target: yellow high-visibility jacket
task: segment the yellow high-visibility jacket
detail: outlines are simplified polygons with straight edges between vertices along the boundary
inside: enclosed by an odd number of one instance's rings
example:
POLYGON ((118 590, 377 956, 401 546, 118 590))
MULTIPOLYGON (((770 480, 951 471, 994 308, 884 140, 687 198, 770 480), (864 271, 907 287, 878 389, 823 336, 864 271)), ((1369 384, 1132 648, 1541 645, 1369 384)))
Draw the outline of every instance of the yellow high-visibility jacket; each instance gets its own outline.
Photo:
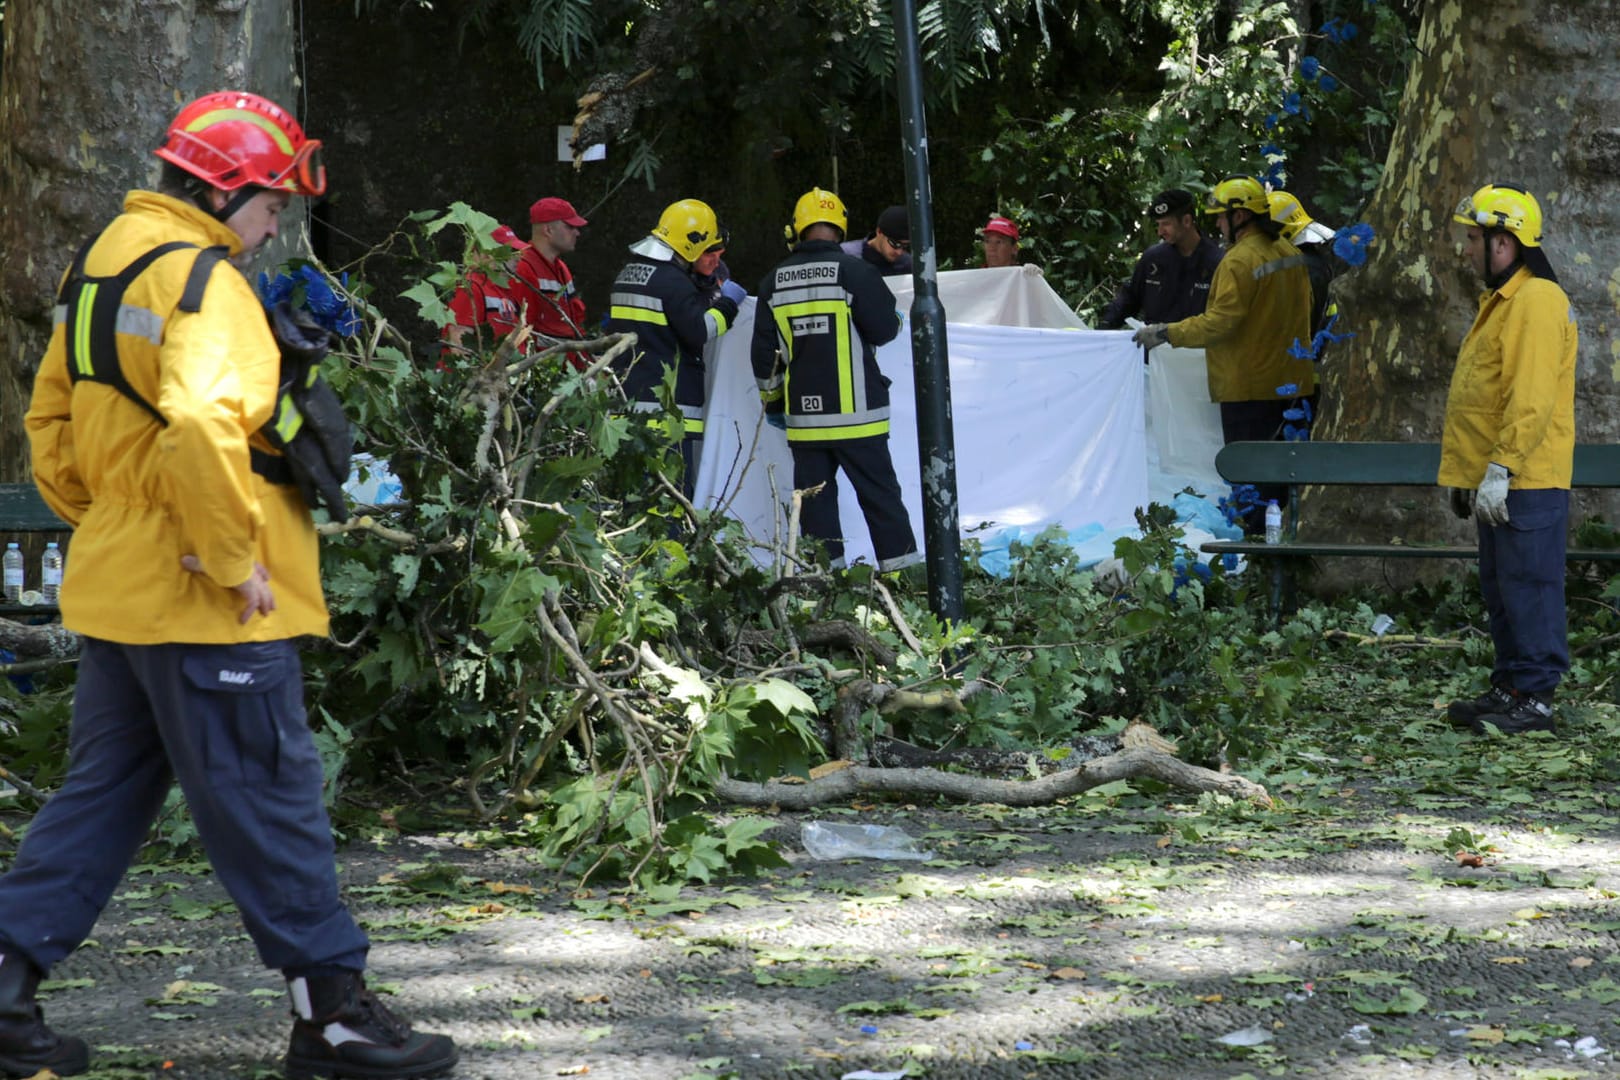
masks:
MULTIPOLYGON (((260 302, 245 277, 227 262, 213 269, 198 313, 175 311, 197 252, 186 248, 159 257, 126 289, 118 319, 118 359, 131 387, 163 415, 166 426, 113 386, 69 377, 63 310, 37 374, 25 425, 31 443, 34 478, 47 505, 75 528, 60 597, 64 626, 82 634, 125 644, 191 643, 212 644, 275 640, 327 632, 328 618, 320 583, 318 541, 309 512, 294 485, 272 485, 250 468, 249 445, 273 453, 257 431, 270 417, 277 401, 280 355, 260 302), (267 568, 277 610, 240 624, 241 598, 230 588, 249 579, 256 561, 267 568), (204 573, 190 574, 179 562, 188 553, 201 559, 204 573)), ((158 193, 136 190, 90 250, 83 270, 92 278, 115 275, 153 247, 172 241, 242 249, 236 233, 193 205, 158 193)))
POLYGON ((1510 471, 1512 489, 1570 488, 1575 440, 1574 391, 1579 331, 1567 296, 1557 283, 1535 277, 1523 266, 1504 285, 1482 297, 1476 319, 1460 349, 1447 398, 1438 484, 1449 487, 1476 488, 1490 463, 1498 463, 1510 471))
POLYGON ((1278 400, 1277 388, 1293 383, 1298 392, 1284 397, 1309 396, 1317 385, 1313 362, 1290 357, 1289 350, 1296 340, 1307 349, 1310 343, 1311 284, 1303 255, 1288 241, 1271 239, 1255 227, 1237 241, 1216 267, 1204 313, 1168 325, 1169 343, 1179 347, 1203 347, 1206 351, 1208 388, 1212 402, 1278 400))

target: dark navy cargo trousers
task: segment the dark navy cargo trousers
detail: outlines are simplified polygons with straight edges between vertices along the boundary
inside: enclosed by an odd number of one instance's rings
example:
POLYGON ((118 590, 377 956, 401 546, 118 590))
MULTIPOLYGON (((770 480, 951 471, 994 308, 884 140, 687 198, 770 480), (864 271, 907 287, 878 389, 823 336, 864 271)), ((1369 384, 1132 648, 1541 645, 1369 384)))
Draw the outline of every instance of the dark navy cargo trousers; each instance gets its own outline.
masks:
POLYGON ((304 711, 300 658, 292 641, 218 645, 124 645, 86 638, 83 645, 73 709, 69 771, 63 785, 34 818, 11 870, 0 878, 0 951, 20 951, 46 972, 88 936, 161 808, 172 779, 178 781, 208 856, 267 967, 299 971, 338 968, 364 970, 368 941, 339 898, 330 825, 322 800, 323 770, 304 711))
POLYGON ((1523 692, 1550 697, 1569 667, 1564 586, 1569 499, 1566 489, 1510 490, 1507 499, 1510 522, 1500 527, 1479 523, 1479 566, 1481 586, 1495 652, 1492 682, 1523 692))
POLYGON ((793 486, 800 491, 824 483, 821 492, 804 500, 801 511, 801 530, 804 535, 821 541, 829 558, 839 563, 845 553, 838 497, 837 472, 842 469, 855 490, 881 571, 897 570, 921 560, 885 435, 835 443, 790 442, 794 468, 793 486))

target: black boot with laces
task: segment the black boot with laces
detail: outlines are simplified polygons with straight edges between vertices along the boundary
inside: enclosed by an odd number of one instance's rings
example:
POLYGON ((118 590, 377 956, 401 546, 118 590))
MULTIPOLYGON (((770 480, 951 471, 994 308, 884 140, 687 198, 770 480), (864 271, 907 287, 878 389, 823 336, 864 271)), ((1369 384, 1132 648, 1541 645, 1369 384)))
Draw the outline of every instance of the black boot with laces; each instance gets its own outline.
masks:
POLYGON ((1507 687, 1499 684, 1493 684, 1487 692, 1473 699, 1452 701, 1448 706, 1447 715, 1452 724, 1459 727, 1469 727, 1475 718, 1482 715, 1502 713, 1511 708, 1515 700, 1513 691, 1507 687))
POLYGON ((89 1056, 87 1044, 80 1038, 55 1034, 44 1022, 42 1011, 35 1000, 41 973, 27 958, 19 954, 0 954, 0 1074, 12 1077, 32 1077, 46 1070, 59 1076, 73 1076, 88 1070, 89 1056))
POLYGON ((337 975, 289 978, 288 983, 295 1019, 285 1063, 287 1080, 311 1080, 316 1077, 414 1080, 445 1075, 457 1064, 459 1054, 449 1036, 413 1032, 408 1024, 392 1015, 366 986, 359 972, 349 972, 337 975))
POLYGON ((1512 705, 1476 716, 1471 723, 1472 729, 1478 734, 1488 734, 1489 727, 1493 727, 1503 734, 1517 734, 1536 731, 1553 731, 1555 727, 1554 713, 1550 697, 1543 697, 1536 694, 1514 691, 1512 705))

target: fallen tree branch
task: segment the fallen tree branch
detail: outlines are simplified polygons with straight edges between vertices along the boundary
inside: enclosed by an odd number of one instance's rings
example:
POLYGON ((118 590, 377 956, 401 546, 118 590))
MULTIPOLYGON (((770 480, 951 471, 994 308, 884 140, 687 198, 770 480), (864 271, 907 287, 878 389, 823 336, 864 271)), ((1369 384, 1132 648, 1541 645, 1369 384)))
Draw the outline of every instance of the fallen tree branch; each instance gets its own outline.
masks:
POLYGON ((1330 629, 1323 632, 1323 640, 1336 641, 1346 641, 1361 645, 1371 645, 1384 648, 1405 647, 1462 648, 1464 644, 1461 640, 1430 637, 1425 635, 1405 634, 1388 634, 1380 635, 1361 634, 1339 629, 1330 629))
POLYGON ((1147 777, 1184 791, 1212 792, 1269 806, 1272 802, 1264 787, 1234 773, 1222 773, 1189 764, 1162 751, 1143 746, 1124 749, 1118 753, 1086 762, 1076 768, 1029 780, 999 780, 923 768, 887 769, 855 765, 806 782, 790 783, 775 779, 762 784, 721 777, 715 782, 716 795, 738 805, 759 807, 772 806, 791 811, 806 810, 861 794, 881 792, 913 797, 933 796, 1018 807, 1045 805, 1115 781, 1147 777))
MULTIPOLYGON (((892 667, 897 659, 897 653, 864 628, 847 620, 830 620, 801 626, 796 632, 801 645, 812 647, 837 646, 856 653, 865 653, 881 666, 892 667)), ((772 585, 796 582, 815 583, 822 589, 827 584, 824 578, 806 577, 787 577, 772 585)))
MULTIPOLYGON (((23 661, 48 659, 52 664, 76 658, 80 652, 81 642, 79 635, 62 627, 59 623, 27 624, 0 618, 0 648, 4 648, 23 661)), ((12 665, 9 670, 20 674, 24 670, 39 670, 12 665)))

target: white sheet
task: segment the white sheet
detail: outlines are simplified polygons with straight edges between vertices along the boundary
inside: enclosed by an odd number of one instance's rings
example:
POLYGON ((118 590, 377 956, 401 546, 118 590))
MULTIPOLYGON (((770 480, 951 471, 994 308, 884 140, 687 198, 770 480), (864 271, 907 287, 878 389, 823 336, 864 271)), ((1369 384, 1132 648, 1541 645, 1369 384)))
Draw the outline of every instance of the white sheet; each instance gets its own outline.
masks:
MULTIPOLYGON (((1081 322, 1030 267, 946 272, 940 276, 940 292, 946 311, 961 527, 1059 524, 1069 529, 1096 522, 1111 528, 1128 526, 1148 496, 1144 385, 1140 353, 1126 332, 974 325, 956 321, 960 311, 986 320, 1047 320, 1077 328, 1081 322)), ((778 510, 792 495, 792 464, 783 433, 764 424, 749 360, 755 302, 750 299, 718 346, 711 364, 706 435, 697 486, 698 505, 722 508, 740 521, 757 544, 786 543, 785 517, 778 510)), ((893 380, 890 448, 918 540, 922 543, 923 527, 909 320, 895 341, 879 350, 879 366, 893 380)), ((874 558, 858 504, 847 482, 840 482, 840 505, 848 561, 874 558)), ((911 278, 890 278, 903 315, 911 302, 911 278)))

